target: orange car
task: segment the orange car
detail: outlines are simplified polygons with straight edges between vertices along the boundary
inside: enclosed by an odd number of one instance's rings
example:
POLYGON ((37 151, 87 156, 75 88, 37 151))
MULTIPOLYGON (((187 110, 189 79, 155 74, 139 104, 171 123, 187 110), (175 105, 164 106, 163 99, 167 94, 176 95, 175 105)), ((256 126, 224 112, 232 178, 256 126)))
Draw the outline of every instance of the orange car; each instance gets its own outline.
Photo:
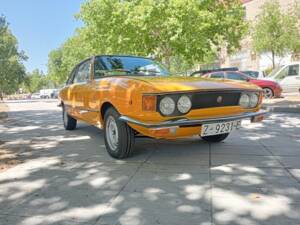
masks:
POLYGON ((241 125, 241 119, 250 118, 252 122, 258 122, 263 119, 265 112, 259 110, 262 100, 262 90, 255 85, 237 81, 220 81, 200 78, 171 76, 167 70, 160 64, 148 58, 116 55, 101 55, 91 57, 78 64, 71 73, 65 87, 60 91, 59 96, 63 112, 63 121, 65 129, 72 130, 76 128, 77 120, 81 120, 104 129, 105 142, 108 153, 114 158, 124 158, 129 156, 133 149, 135 136, 141 135, 156 138, 174 139, 188 136, 199 135, 207 142, 219 142, 225 139, 231 131, 238 129, 241 125))

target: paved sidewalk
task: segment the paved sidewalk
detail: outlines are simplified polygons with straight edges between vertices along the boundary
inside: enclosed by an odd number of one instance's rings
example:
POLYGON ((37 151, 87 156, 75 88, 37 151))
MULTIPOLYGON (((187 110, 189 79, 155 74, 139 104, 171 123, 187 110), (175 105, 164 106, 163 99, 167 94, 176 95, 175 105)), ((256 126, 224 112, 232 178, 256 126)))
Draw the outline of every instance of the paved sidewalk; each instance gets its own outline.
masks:
POLYGON ((282 95, 284 96, 281 98, 268 99, 264 99, 263 105, 263 109, 264 108, 272 112, 291 113, 300 113, 300 94, 298 93, 287 93, 282 95))
POLYGON ((53 101, 32 101, 23 103, 13 102, 8 104, 11 110, 9 117, 0 123, 0 149, 5 149, 17 155, 21 163, 0 173, 0 225, 118 225, 150 225, 154 224, 169 225, 213 225, 295 225, 300 223, 300 114, 272 114, 261 124, 251 124, 245 121, 243 129, 230 135, 225 142, 217 144, 208 144, 196 137, 171 142, 146 139, 137 139, 135 155, 127 160, 114 160, 107 155, 104 144, 102 131, 79 122, 78 129, 70 132, 62 129, 60 110, 53 101))

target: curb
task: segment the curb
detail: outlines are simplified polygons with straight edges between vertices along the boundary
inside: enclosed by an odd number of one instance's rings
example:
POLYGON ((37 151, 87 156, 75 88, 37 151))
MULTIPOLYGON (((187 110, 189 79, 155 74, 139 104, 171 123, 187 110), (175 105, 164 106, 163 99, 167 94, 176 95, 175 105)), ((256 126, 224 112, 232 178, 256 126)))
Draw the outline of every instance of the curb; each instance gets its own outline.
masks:
POLYGON ((275 106, 269 106, 263 105, 261 108, 270 112, 287 113, 299 113, 300 115, 300 107, 293 107, 285 106, 287 107, 275 106))

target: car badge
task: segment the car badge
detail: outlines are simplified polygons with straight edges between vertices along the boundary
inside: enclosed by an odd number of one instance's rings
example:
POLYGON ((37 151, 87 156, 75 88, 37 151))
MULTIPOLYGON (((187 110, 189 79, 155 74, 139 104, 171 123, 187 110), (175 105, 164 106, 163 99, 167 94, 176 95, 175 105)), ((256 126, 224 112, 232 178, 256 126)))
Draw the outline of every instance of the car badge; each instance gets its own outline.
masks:
POLYGON ((217 99, 217 103, 221 103, 223 99, 222 96, 218 96, 217 99))

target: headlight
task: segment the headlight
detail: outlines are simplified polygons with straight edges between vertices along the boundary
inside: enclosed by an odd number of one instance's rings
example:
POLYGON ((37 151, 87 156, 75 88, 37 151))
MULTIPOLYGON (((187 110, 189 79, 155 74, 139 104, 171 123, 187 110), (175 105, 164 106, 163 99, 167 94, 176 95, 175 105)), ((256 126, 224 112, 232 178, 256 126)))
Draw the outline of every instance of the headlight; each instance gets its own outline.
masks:
POLYGON ((248 108, 249 107, 250 99, 248 94, 241 94, 240 100, 239 101, 239 105, 244 108, 248 108))
POLYGON ((191 109, 192 105, 191 101, 189 97, 185 95, 182 96, 178 99, 177 106, 178 111, 184 114, 188 112, 191 109))
POLYGON ((249 106, 252 108, 256 107, 258 103, 259 99, 258 95, 255 93, 251 93, 250 96, 250 101, 249 106))
POLYGON ((160 101, 159 108, 162 114, 167 116, 172 114, 174 112, 175 108, 175 103, 173 99, 169 97, 165 97, 160 101))

